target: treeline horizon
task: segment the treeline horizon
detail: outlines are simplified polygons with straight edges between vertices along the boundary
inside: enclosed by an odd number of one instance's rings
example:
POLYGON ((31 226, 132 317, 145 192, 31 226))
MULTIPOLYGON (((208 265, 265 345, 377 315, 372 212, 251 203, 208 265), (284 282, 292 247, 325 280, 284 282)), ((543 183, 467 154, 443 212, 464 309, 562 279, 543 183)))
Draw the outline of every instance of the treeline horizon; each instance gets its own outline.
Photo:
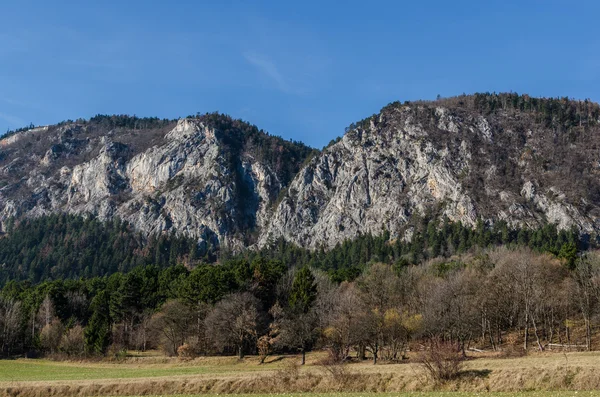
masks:
POLYGON ((425 217, 415 220, 413 238, 407 243, 392 238, 387 231, 380 236, 363 235, 327 250, 308 251, 279 240, 261 250, 237 255, 213 250, 214 261, 204 261, 198 246, 178 237, 149 240, 131 238, 129 226, 117 220, 105 224, 95 219, 61 215, 22 221, 0 240, 0 262, 4 273, 26 268, 24 261, 29 260, 57 279, 8 279, 0 292, 0 355, 59 353, 72 356, 120 354, 128 349, 162 348, 168 355, 229 354, 266 353, 273 351, 307 351, 313 348, 326 348, 336 360, 344 360, 352 349, 389 360, 400 359, 413 338, 441 337, 455 341, 463 348, 473 340, 497 350, 508 333, 524 333, 528 344, 534 336, 539 350, 549 341, 569 342, 573 324, 585 323, 586 345, 590 349, 600 287, 600 262, 595 253, 580 252, 590 246, 590 239, 581 239, 575 231, 566 232, 549 224, 537 230, 511 229, 504 222, 489 226, 481 220, 474 229, 445 220, 438 226, 425 217), (62 273, 65 265, 81 269, 76 252, 89 259, 82 249, 87 243, 98 260, 88 261, 88 266, 100 265, 99 276, 75 278, 73 273, 62 273), (10 266, 10 255, 17 255, 22 261, 10 266), (69 258, 64 262, 49 262, 48 258, 69 258), (120 265, 110 263, 115 258, 126 258, 120 265), (551 299, 558 292, 561 299, 551 299))
POLYGON ((344 362, 354 350, 360 358, 395 361, 403 359, 412 342, 425 339, 448 341, 464 354, 468 346, 497 350, 516 347, 525 352, 532 349, 545 350, 548 344, 583 345, 591 351, 600 313, 600 254, 595 250, 577 258, 573 267, 550 253, 539 253, 525 247, 496 247, 457 256, 450 261, 436 258, 417 265, 396 266, 377 262, 370 263, 354 281, 335 282, 323 271, 306 266, 288 268, 282 262, 263 258, 231 260, 218 265, 203 264, 190 271, 181 265, 161 269, 154 265, 140 266, 127 273, 115 273, 111 276, 76 280, 60 280, 33 285, 26 282, 9 282, 0 292, 0 351, 4 356, 19 355, 61 354, 76 358, 109 355, 118 357, 130 350, 162 349, 165 354, 192 357, 200 355, 234 355, 257 354, 263 359, 271 353, 294 352, 304 353, 316 349, 326 349, 332 361, 344 362))

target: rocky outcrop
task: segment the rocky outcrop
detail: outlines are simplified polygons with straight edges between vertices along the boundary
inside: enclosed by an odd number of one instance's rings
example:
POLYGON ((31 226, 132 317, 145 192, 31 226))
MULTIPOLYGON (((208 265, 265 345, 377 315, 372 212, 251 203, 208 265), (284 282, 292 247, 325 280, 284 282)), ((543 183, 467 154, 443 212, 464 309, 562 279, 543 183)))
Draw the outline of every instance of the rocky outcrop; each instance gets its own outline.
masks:
MULTIPOLYGON (((303 169, 291 185, 287 194, 277 209, 268 232, 263 235, 262 244, 273 238, 282 237, 303 246, 314 248, 320 245, 328 247, 362 233, 381 234, 385 229, 396 235, 403 233, 410 218, 416 213, 424 213, 431 207, 439 203, 444 203, 443 214, 453 221, 474 225, 478 217, 471 199, 459 182, 458 175, 469 167, 469 150, 465 143, 461 143, 461 156, 457 158, 446 148, 436 148, 423 127, 410 121, 410 108, 401 109, 403 124, 380 128, 386 116, 381 116, 366 128, 350 131, 336 144, 330 147, 303 169)), ((440 126, 454 130, 459 127, 447 117, 440 119, 440 126)), ((438 112, 445 117, 444 109, 438 112)))
MULTIPOLYGON (((325 150, 299 173, 275 212, 272 221, 259 242, 263 245, 280 237, 306 247, 315 248, 322 246, 329 248, 346 239, 351 239, 360 233, 379 234, 386 230, 399 239, 411 235, 411 221, 415 216, 428 217, 435 223, 445 218, 472 227, 480 218, 491 223, 502 220, 513 226, 538 227, 546 223, 554 223, 561 229, 577 228, 583 233, 595 233, 600 225, 597 215, 598 202, 588 202, 585 210, 581 204, 581 195, 595 189, 598 184, 582 187, 576 181, 566 182, 561 176, 572 171, 568 165, 550 171, 539 166, 540 158, 553 162, 562 162, 546 149, 551 138, 547 129, 528 123, 515 130, 509 129, 516 116, 508 113, 486 117, 460 108, 430 104, 390 105, 380 113, 350 131, 338 142, 325 150), (529 150, 535 151, 535 158, 522 155, 529 150), (567 196, 562 189, 569 189, 573 194, 567 196), (505 176, 508 168, 513 175, 505 176)), ((572 145, 567 156, 574 157, 579 147, 572 145)))
POLYGON ((560 229, 576 228, 582 233, 597 233, 600 228, 600 132, 597 105, 586 102, 541 102, 511 95, 505 96, 462 97, 437 101, 387 105, 379 114, 351 126, 342 138, 318 154, 305 146, 270 136, 247 124, 219 115, 172 121, 125 119, 114 116, 20 132, 0 141, 0 223, 2 230, 10 217, 38 216, 54 212, 92 214, 103 219, 122 218, 146 234, 173 233, 197 238, 200 244, 235 248, 264 246, 280 237, 308 248, 329 247, 363 233, 379 234, 388 230, 393 238, 410 238, 416 218, 438 223, 445 219, 474 227, 480 219, 491 223, 505 220, 511 226, 536 227, 553 222, 560 229))
MULTIPOLYGON (((85 162, 56 169, 54 173, 48 173, 41 167, 22 173, 29 190, 12 190, 17 186, 6 186, 0 197, 0 216, 4 222, 10 216, 36 216, 56 211, 94 215, 106 220, 116 216, 133 224, 135 228, 149 234, 169 232, 198 238, 200 244, 224 245, 234 250, 252 244, 251 232, 268 222, 273 200, 284 187, 275 172, 266 164, 262 164, 242 149, 236 152, 220 139, 217 131, 198 120, 182 119, 165 135, 162 143, 138 153, 131 147, 117 141, 118 137, 109 134, 93 139, 91 145, 98 147, 98 153, 85 162), (17 192, 27 195, 24 200, 18 200, 13 195, 17 192), (232 159, 233 154, 240 158, 232 159)), ((41 163, 44 168, 57 159, 55 144, 43 156, 41 163)))

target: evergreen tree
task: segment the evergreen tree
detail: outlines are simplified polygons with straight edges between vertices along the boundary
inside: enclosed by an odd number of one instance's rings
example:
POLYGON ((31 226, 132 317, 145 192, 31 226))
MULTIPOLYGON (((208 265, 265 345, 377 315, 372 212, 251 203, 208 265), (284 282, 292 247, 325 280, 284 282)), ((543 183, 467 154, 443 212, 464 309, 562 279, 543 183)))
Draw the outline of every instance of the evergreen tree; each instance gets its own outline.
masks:
POLYGON ((563 244, 558 255, 558 257, 566 260, 567 267, 571 270, 574 270, 575 268, 577 256, 577 248, 575 244, 571 242, 568 242, 563 244))
POLYGON ((315 282, 315 279, 310 269, 306 266, 305 266, 299 270, 294 279, 291 290, 289 300, 289 305, 292 310, 297 312, 306 313, 310 310, 317 296, 317 286, 315 282))
POLYGON ((86 350, 92 354, 105 354, 111 340, 111 328, 109 305, 110 294, 108 290, 102 290, 93 300, 91 306, 93 314, 86 328, 84 334, 86 350))

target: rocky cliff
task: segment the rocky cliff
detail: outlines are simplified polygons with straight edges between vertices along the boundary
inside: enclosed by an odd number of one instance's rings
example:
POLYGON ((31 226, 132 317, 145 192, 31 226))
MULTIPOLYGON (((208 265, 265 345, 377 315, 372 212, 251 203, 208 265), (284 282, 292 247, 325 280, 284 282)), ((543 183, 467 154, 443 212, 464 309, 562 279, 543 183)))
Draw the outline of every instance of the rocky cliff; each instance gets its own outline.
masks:
POLYGON ((328 247, 362 233, 380 234, 385 230, 400 238, 409 238, 412 231, 411 218, 426 216, 436 223, 444 218, 473 227, 479 219, 491 222, 505 220, 512 226, 536 228, 546 223, 554 223, 561 229, 577 228, 581 233, 595 233, 600 227, 599 211, 600 199, 600 130, 598 126, 598 106, 587 101, 541 100, 511 94, 486 96, 482 94, 421 103, 390 104, 378 114, 351 126, 341 140, 327 148, 300 172, 290 186, 261 239, 262 244, 280 237, 306 247, 328 247))
POLYGON ((165 121, 146 129, 112 128, 120 121, 71 123, 21 132, 0 141, 0 170, 3 180, 0 190, 0 219, 5 229, 7 219, 58 212, 93 215, 106 220, 118 217, 131 223, 134 227, 148 235, 169 232, 198 238, 200 245, 224 246, 237 249, 253 244, 259 231, 266 227, 275 200, 308 155, 313 152, 310 148, 270 136, 252 126, 214 113, 197 119, 182 119, 176 122, 165 121))
POLYGON ((480 220, 491 222, 503 220, 514 226, 533 227, 552 222, 562 229, 576 228, 584 234, 598 233, 600 226, 600 112, 597 103, 564 99, 538 99, 512 94, 478 94, 434 101, 389 104, 378 114, 350 126, 343 137, 319 153, 299 143, 282 140, 225 116, 213 115, 170 121, 132 122, 113 117, 74 122, 20 132, 0 140, 0 220, 4 228, 8 219, 58 212, 96 215, 104 220, 119 216, 147 234, 170 232, 195 237, 201 245, 225 246, 232 249, 265 245, 279 237, 309 248, 328 247, 362 233, 380 234, 385 229, 398 238, 410 237, 414 219, 425 217, 436 223, 445 218, 473 226, 480 220))

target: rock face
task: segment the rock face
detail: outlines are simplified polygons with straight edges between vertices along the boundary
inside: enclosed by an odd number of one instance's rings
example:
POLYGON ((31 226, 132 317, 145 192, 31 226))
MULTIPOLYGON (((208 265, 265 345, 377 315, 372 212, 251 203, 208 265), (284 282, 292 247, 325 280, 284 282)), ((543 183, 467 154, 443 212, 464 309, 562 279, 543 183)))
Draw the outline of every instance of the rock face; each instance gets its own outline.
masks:
MULTIPOLYGON (((274 203, 285 183, 270 160, 261 161, 241 131, 219 131, 207 120, 183 119, 165 129, 166 133, 160 137, 159 131, 129 132, 135 139, 109 131, 99 136, 94 134, 92 126, 70 125, 52 130, 52 136, 46 135, 52 146, 41 155, 43 150, 26 153, 27 145, 15 148, 15 136, 2 140, 5 150, 0 171, 7 178, 0 192, 0 219, 4 223, 11 216, 37 216, 56 211, 80 214, 92 214, 106 220, 116 216, 131 223, 139 230, 149 235, 170 232, 198 238, 200 245, 225 246, 235 250, 252 244, 256 232, 266 225, 274 203), (157 144, 140 149, 139 140, 158 138, 157 144), (77 142, 67 147, 64 142, 73 141, 73 136, 77 142), (119 138, 125 138, 130 144, 119 142, 119 138)), ((294 149, 293 144, 252 130, 262 146, 272 146, 281 150, 281 156, 286 154, 285 148, 294 149)), ((288 157, 298 168, 303 160, 302 153, 310 153, 309 149, 300 145, 300 157, 296 159, 288 157)), ((235 122, 224 117, 225 124, 235 122)), ((26 132, 35 139, 35 133, 26 132)))
POLYGON ((389 105, 380 113, 352 127, 340 141, 326 149, 300 172, 277 209, 267 231, 262 234, 261 245, 280 237, 311 249, 321 246, 329 248, 360 233, 381 234, 385 229, 400 239, 411 235, 411 219, 416 215, 440 222, 444 217, 473 227, 479 219, 491 222, 502 220, 513 226, 536 227, 553 222, 560 229, 576 228, 583 233, 596 233, 600 227, 599 210, 599 166, 600 130, 597 126, 597 118, 588 120, 588 126, 554 128, 535 121, 537 114, 528 114, 511 108, 482 115, 472 96, 428 103, 389 105))
POLYGON ((197 238, 200 244, 238 249, 266 245, 280 237, 308 248, 329 247, 363 233, 381 234, 385 229, 397 238, 409 238, 416 217, 440 223, 443 218, 473 226, 480 220, 490 222, 505 221, 512 226, 535 227, 552 222, 562 229, 576 228, 583 233, 597 233, 600 229, 600 111, 597 104, 564 100, 539 100, 507 94, 498 96, 466 96, 431 102, 390 104, 378 114, 349 127, 344 137, 319 153, 303 145, 267 135, 257 129, 224 116, 210 116, 176 121, 143 122, 110 118, 85 122, 69 123, 22 132, 0 140, 0 223, 4 231, 9 217, 38 216, 54 212, 91 214, 107 220, 118 216, 148 235, 168 232, 197 238))

